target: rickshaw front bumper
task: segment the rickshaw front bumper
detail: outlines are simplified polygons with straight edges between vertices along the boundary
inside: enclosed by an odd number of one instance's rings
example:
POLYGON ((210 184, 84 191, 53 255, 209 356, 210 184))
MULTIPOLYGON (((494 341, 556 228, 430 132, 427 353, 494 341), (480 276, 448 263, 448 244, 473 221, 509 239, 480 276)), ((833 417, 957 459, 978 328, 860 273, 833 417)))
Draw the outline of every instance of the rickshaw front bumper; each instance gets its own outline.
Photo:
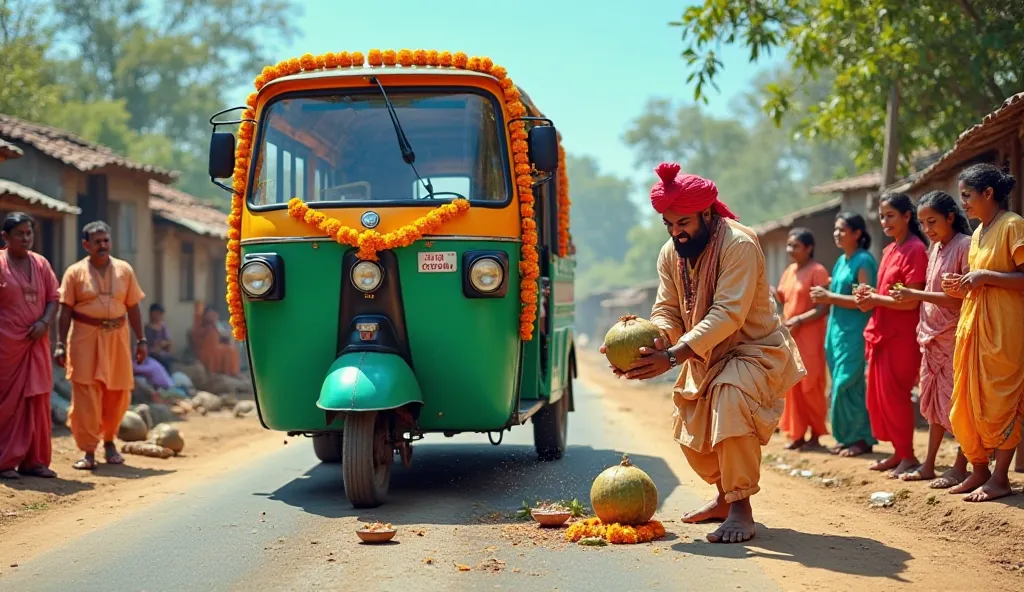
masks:
POLYGON ((388 410, 413 403, 423 405, 422 393, 413 371, 403 358, 396 354, 366 351, 343 354, 333 363, 322 386, 317 406, 326 412, 329 424, 338 414, 350 412, 388 410))

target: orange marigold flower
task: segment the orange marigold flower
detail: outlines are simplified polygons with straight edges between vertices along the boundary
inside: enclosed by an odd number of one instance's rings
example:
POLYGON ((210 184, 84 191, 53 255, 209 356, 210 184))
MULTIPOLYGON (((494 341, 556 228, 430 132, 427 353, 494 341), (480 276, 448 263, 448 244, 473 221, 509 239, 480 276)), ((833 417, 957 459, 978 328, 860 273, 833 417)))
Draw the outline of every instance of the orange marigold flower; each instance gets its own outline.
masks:
POLYGON ((507 71, 504 67, 495 65, 491 68, 490 72, 492 76, 493 76, 499 80, 504 80, 507 76, 507 71))
POLYGON ((397 52, 393 50, 389 49, 382 52, 382 61, 385 66, 395 66, 397 62, 397 52))
POLYGON ((382 52, 378 49, 371 49, 368 54, 368 64, 373 67, 381 66, 383 63, 382 52))
POLYGON ((446 51, 442 51, 439 55, 439 65, 443 67, 452 67, 454 58, 451 52, 446 51))
POLYGON ((513 161, 518 164, 529 164, 529 159, 527 152, 516 152, 513 157, 513 161))
POLYGON ((522 163, 515 166, 515 172, 518 174, 528 174, 531 172, 531 168, 529 164, 522 163))
POLYGON ((522 117, 526 114, 526 110, 524 106, 521 102, 512 102, 508 107, 509 115, 514 118, 522 117))
POLYGON ((413 65, 414 55, 412 50, 406 49, 402 49, 398 51, 397 58, 399 64, 404 67, 410 67, 413 65))
POLYGON ((513 81, 509 78, 505 78, 500 80, 500 85, 503 89, 507 89, 512 88, 515 86, 513 81))
POLYGON ((479 58, 475 57, 471 57, 467 59, 466 68, 472 71, 478 71, 480 68, 480 62, 479 58))
POLYGON ((529 136, 527 132, 523 129, 517 129, 512 131, 511 136, 514 140, 527 140, 529 136))
POLYGON ((507 102, 513 102, 521 100, 521 94, 518 89, 513 87, 514 88, 504 89, 504 97, 507 102))
POLYGON ((246 105, 251 108, 255 110, 258 93, 254 92, 248 95, 246 99, 246 105))
POLYGON ((535 216, 535 212, 533 206, 526 204, 522 204, 520 207, 520 213, 523 218, 532 218, 535 216))
POLYGON ((493 61, 489 57, 483 56, 485 57, 480 58, 480 72, 491 73, 494 67, 493 61))
POLYGON ((426 60, 427 66, 438 66, 440 62, 440 55, 438 51, 432 49, 427 52, 426 60))
POLYGON ((240 230, 236 228, 229 228, 228 233, 228 237, 237 240, 241 238, 240 234, 240 230))
POLYGON ((465 69, 468 63, 468 57, 466 53, 460 51, 453 54, 453 65, 457 68, 461 69, 465 69))
POLYGON ((512 151, 519 153, 528 153, 528 143, 524 140, 514 140, 512 144, 512 151))
POLYGON ((332 52, 327 52, 323 54, 324 62, 324 67, 331 69, 338 67, 338 57, 336 53, 332 52))
POLYGON ((326 54, 320 54, 315 57, 316 69, 325 69, 327 66, 326 54))
POLYGON ((343 51, 336 55, 338 67, 345 68, 352 66, 352 59, 347 51, 343 51))
POLYGON ((360 51, 355 51, 350 54, 351 63, 353 67, 362 67, 364 64, 364 56, 360 51))
POLYGON ((292 58, 287 61, 288 74, 296 74, 302 71, 302 67, 301 62, 299 58, 292 58))
POLYGON ((518 175, 516 178, 516 182, 518 186, 523 187, 531 187, 533 181, 531 175, 518 175))
POLYGON ((523 218, 521 227, 525 230, 536 230, 537 226, 536 221, 531 218, 523 218))
POLYGON ((414 57, 413 61, 415 66, 422 67, 428 65, 428 51, 420 49, 414 51, 414 57))

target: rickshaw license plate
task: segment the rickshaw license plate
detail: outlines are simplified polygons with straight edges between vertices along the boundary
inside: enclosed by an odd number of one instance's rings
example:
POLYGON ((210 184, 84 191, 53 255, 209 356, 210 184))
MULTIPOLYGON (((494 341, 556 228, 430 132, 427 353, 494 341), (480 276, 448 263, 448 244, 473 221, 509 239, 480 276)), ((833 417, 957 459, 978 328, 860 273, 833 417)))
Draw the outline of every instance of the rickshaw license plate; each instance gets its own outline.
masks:
POLYGON ((457 252, 420 252, 418 255, 418 264, 419 272, 427 273, 448 272, 457 272, 457 252))

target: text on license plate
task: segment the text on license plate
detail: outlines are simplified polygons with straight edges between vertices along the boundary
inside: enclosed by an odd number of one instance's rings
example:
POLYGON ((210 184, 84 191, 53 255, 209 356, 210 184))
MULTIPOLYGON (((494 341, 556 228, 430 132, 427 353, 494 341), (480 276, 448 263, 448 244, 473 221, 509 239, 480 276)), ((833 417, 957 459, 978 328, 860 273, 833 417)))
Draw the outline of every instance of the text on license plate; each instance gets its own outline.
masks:
POLYGON ((418 270, 425 273, 436 272, 457 272, 457 252, 420 252, 418 255, 418 270))

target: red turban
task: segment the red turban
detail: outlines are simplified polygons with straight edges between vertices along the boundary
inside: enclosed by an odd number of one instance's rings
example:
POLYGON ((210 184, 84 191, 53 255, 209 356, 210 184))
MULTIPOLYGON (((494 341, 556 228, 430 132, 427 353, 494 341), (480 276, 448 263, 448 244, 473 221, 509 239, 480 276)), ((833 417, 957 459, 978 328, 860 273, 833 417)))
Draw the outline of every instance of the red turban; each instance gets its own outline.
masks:
POLYGON ((714 182, 696 175, 680 174, 681 166, 673 162, 663 162, 654 169, 661 180, 653 185, 650 192, 652 206, 660 214, 670 211, 679 215, 686 215, 698 213, 710 207, 720 216, 735 219, 739 219, 725 204, 718 199, 718 191, 714 182))

